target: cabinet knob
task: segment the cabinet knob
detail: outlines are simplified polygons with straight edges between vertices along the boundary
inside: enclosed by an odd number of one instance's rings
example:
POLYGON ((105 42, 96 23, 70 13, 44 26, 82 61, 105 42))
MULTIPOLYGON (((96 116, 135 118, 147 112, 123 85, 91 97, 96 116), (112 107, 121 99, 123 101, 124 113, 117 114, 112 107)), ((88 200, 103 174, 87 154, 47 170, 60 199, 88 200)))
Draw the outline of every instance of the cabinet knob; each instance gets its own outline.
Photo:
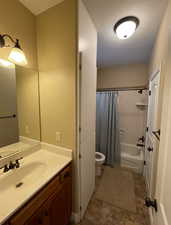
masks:
POLYGON ((68 171, 64 174, 64 178, 70 177, 71 175, 69 171, 68 171))
POLYGON ((65 179, 71 176, 71 173, 68 171, 66 172, 60 176, 60 181, 61 183, 64 182, 65 179))

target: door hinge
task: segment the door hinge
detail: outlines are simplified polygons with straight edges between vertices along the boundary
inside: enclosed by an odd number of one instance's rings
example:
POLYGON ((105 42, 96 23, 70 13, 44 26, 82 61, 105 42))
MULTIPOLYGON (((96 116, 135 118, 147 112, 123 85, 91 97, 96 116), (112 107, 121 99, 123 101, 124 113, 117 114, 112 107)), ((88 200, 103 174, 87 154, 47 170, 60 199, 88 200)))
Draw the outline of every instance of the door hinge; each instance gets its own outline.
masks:
POLYGON ((144 165, 146 165, 146 161, 144 159, 144 165))
POLYGON ((82 157, 82 156, 79 152, 79 159, 83 158, 82 157))
POLYGON ((149 95, 150 97, 152 93, 150 89, 149 91, 149 95))
POLYGON ((79 68, 80 72, 82 69, 82 65, 80 63, 79 68))
POLYGON ((149 130, 149 127, 146 127, 146 132, 150 131, 149 130))
POLYGON ((149 147, 146 149, 150 152, 153 152, 153 148, 149 147))
POLYGON ((82 206, 80 206, 80 211, 82 211, 82 206))
POLYGON ((81 132, 81 127, 79 127, 79 132, 81 132))
POLYGON ((152 200, 148 197, 145 199, 145 205, 148 207, 153 207, 157 213, 158 210, 157 201, 156 199, 152 200))

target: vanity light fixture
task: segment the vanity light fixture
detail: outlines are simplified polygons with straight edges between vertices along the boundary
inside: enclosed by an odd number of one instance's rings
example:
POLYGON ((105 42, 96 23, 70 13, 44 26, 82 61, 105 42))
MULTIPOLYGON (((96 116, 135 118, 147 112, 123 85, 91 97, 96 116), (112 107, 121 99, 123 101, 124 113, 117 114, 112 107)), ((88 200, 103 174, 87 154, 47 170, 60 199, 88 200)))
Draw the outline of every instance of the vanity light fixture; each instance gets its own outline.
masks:
POLYGON ((125 17, 119 20, 114 26, 114 31, 119 39, 127 39, 131 37, 135 32, 138 27, 140 22, 138 18, 134 16, 128 16, 126 17, 125 17))
POLYGON ((15 64, 21 65, 23 66, 27 64, 27 60, 25 55, 19 43, 19 40, 18 39, 14 40, 11 36, 7 34, 2 34, 4 35, 0 35, 0 48, 7 47, 12 47, 12 49, 8 57, 8 60, 15 64), (5 44, 5 39, 8 38, 13 44, 13 46, 10 46, 5 44))
POLYGON ((6 60, 0 58, 0 66, 5 67, 14 67, 14 64, 6 60))

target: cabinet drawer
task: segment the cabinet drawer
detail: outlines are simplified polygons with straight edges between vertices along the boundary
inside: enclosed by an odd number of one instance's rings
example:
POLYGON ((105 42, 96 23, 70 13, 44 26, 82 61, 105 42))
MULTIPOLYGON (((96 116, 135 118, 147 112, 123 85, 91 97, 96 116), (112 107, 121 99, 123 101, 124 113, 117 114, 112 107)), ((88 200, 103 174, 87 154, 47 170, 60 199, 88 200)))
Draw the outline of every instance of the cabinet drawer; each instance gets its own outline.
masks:
POLYGON ((40 211, 40 208, 43 207, 43 206, 48 199, 56 193, 58 193, 63 186, 64 180, 65 180, 71 176, 71 166, 68 166, 61 172, 51 181, 36 194, 35 195, 17 214, 12 217, 10 221, 10 225, 23 225, 27 224, 30 219, 35 213, 36 211, 40 211))

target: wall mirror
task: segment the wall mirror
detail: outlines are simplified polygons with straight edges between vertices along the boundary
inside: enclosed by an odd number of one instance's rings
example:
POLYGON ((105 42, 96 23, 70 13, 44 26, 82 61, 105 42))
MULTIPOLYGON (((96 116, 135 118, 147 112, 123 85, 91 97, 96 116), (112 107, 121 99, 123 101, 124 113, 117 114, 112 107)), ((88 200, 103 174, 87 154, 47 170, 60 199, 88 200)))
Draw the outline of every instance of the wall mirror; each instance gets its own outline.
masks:
POLYGON ((39 143, 40 139, 40 123, 39 100, 39 85, 38 72, 34 70, 28 68, 17 66, 6 61, 0 60, 0 158, 6 157, 19 151, 22 151, 27 148, 31 146, 39 143))

